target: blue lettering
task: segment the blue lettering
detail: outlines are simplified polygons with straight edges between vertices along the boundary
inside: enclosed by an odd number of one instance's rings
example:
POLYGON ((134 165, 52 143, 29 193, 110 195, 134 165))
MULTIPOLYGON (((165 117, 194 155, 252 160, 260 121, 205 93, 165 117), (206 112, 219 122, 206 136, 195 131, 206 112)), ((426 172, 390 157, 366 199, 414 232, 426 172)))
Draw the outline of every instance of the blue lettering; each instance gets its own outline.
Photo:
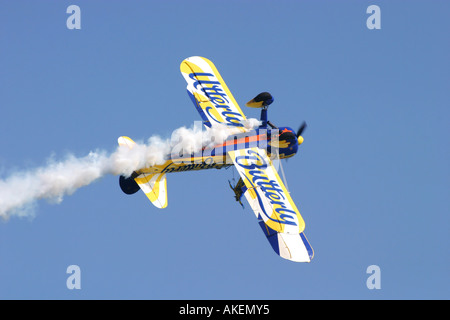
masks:
POLYGON ((222 122, 217 120, 210 112, 210 110, 214 109, 213 108, 209 106, 205 109, 205 111, 211 119, 217 122, 218 123, 222 123, 222 122))
MULTIPOLYGON (((227 96, 223 89, 220 85, 220 81, 202 80, 198 79, 198 77, 214 77, 214 75, 209 73, 192 73, 188 75, 192 80, 196 80, 193 85, 196 90, 198 85, 202 86, 201 90, 209 99, 214 105, 217 109, 221 108, 225 110, 221 113, 226 123, 231 126, 241 127, 245 126, 241 123, 242 119, 243 121, 241 113, 233 112, 227 104, 229 103, 227 96)), ((211 107, 207 107, 205 110, 209 116, 215 121, 219 123, 223 123, 213 117, 210 112, 211 107)))
POLYGON ((285 208, 278 208, 274 210, 279 214, 280 214, 280 217, 283 221, 283 223, 291 225, 296 225, 295 221, 286 221, 286 219, 288 219, 293 220, 296 215, 297 214, 293 211, 285 208), (288 214, 281 214, 281 212, 288 212, 288 214))
POLYGON ((258 201, 263 212, 267 219, 272 221, 289 225, 297 225, 295 221, 296 213, 295 211, 288 209, 283 201, 286 199, 283 193, 283 190, 277 182, 278 181, 271 180, 262 169, 264 169, 268 166, 263 157, 262 157, 256 152, 252 150, 247 150, 247 155, 243 156, 237 156, 235 160, 237 165, 248 170, 248 174, 251 176, 251 180, 246 177, 253 187, 259 186, 265 197, 272 203, 270 204, 280 206, 274 210, 279 216, 280 220, 277 220, 270 217, 272 213, 268 214, 265 211, 264 205, 259 196, 259 193, 257 192, 258 201), (245 159, 247 164, 242 163, 245 159))
POLYGON ((246 169, 251 170, 259 168, 263 169, 267 168, 267 164, 261 156, 256 152, 252 150, 248 150, 246 154, 253 154, 256 156, 237 156, 235 160, 238 165, 246 169), (239 161, 242 159, 251 160, 253 160, 258 162, 262 164, 253 163, 249 165, 245 165, 239 161))
POLYGON ((202 90, 210 99, 214 104, 227 104, 228 102, 229 101, 225 98, 227 94, 223 92, 222 88, 216 85, 211 86, 213 87, 203 87, 202 90), (218 96, 218 99, 217 97, 213 96, 218 96))
POLYGON ((203 76, 214 77, 214 75, 209 73, 192 73, 188 76, 193 80, 197 80, 194 84, 195 89, 197 89, 198 84, 199 85, 203 86, 203 84, 219 84, 220 86, 220 82, 216 81, 202 80, 200 80, 196 77, 203 76))

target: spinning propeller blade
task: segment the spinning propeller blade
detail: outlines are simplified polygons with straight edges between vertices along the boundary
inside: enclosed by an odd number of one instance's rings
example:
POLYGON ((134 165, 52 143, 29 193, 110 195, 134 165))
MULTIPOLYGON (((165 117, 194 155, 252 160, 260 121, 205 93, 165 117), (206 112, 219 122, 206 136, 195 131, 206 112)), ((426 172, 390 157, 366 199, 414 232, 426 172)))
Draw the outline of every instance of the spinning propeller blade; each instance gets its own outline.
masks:
POLYGON ((303 122, 299 129, 298 129, 297 133, 297 137, 300 137, 302 134, 304 130, 307 126, 306 122, 303 122))
POLYGON ((307 127, 306 122, 303 122, 299 129, 298 129, 297 133, 297 137, 298 143, 299 145, 303 143, 304 139, 303 140, 302 134, 306 127, 307 127))

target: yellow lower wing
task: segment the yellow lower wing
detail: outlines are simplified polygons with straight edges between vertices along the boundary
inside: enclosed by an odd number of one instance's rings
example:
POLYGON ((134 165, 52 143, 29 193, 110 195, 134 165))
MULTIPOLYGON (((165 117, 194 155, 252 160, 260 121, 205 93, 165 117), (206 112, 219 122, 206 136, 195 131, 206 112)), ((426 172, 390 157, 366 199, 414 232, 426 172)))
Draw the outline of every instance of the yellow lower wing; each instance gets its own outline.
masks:
POLYGON ((245 184, 245 196, 256 216, 259 224, 264 233, 275 252, 281 257, 292 261, 301 262, 310 262, 315 254, 304 233, 305 223, 293 201, 276 171, 270 159, 264 150, 257 147, 227 152, 232 159, 236 168, 245 184))
POLYGON ((303 231, 305 227, 304 221, 299 211, 266 153, 265 150, 256 147, 252 148, 244 149, 228 152, 232 159, 248 190, 251 205, 256 215, 261 217, 270 228, 278 232, 285 233, 297 234, 303 231))

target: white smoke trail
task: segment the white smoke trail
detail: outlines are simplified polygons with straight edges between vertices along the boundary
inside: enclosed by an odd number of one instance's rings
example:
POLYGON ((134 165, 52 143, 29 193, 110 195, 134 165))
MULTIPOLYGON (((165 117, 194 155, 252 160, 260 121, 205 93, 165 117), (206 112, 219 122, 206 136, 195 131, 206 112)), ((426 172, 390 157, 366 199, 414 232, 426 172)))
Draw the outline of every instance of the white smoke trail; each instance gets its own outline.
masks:
POLYGON ((56 203, 61 202, 64 195, 70 195, 79 188, 89 184, 101 177, 107 172, 108 162, 108 157, 102 152, 91 152, 87 157, 79 158, 70 155, 63 161, 58 162, 50 161, 46 167, 42 167, 28 172, 18 172, 9 177, 4 180, 0 180, 0 217, 7 219, 11 216, 33 216, 34 212, 34 201, 41 199, 46 199, 56 203))
MULTIPOLYGON (((111 155, 104 151, 91 152, 85 157, 76 157, 72 155, 67 156, 65 160, 59 161, 50 160, 46 166, 23 172, 17 172, 4 179, 0 180, 0 217, 6 220, 12 216, 27 217, 33 217, 36 201, 43 199, 56 203, 60 203, 65 195, 71 195, 78 189, 91 183, 108 174, 130 176, 132 172, 141 168, 164 163, 165 157, 177 148, 194 152, 198 151, 212 143, 222 143, 231 132, 229 127, 222 126, 206 131, 202 130, 202 125, 195 124, 193 128, 189 129, 183 127, 176 130, 172 133, 171 139, 162 139, 156 136, 151 137, 146 144, 138 143, 131 149, 120 146, 111 155)), ((259 120, 249 119, 245 124, 249 130, 260 124, 259 120)))

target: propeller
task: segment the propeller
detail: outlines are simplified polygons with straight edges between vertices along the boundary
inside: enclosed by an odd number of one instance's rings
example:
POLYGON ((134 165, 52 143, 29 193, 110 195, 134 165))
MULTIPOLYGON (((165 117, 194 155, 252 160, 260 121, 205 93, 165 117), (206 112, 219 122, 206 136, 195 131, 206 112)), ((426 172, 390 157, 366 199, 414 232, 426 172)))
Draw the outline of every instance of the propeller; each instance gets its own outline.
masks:
POLYGON ((307 126, 306 122, 303 122, 301 126, 299 128, 297 132, 297 137, 301 136, 303 132, 307 126))
POLYGON ((302 136, 303 131, 304 131, 307 126, 306 122, 303 122, 301 126, 299 128, 297 132, 297 136, 298 142, 299 145, 303 143, 304 139, 302 136))

